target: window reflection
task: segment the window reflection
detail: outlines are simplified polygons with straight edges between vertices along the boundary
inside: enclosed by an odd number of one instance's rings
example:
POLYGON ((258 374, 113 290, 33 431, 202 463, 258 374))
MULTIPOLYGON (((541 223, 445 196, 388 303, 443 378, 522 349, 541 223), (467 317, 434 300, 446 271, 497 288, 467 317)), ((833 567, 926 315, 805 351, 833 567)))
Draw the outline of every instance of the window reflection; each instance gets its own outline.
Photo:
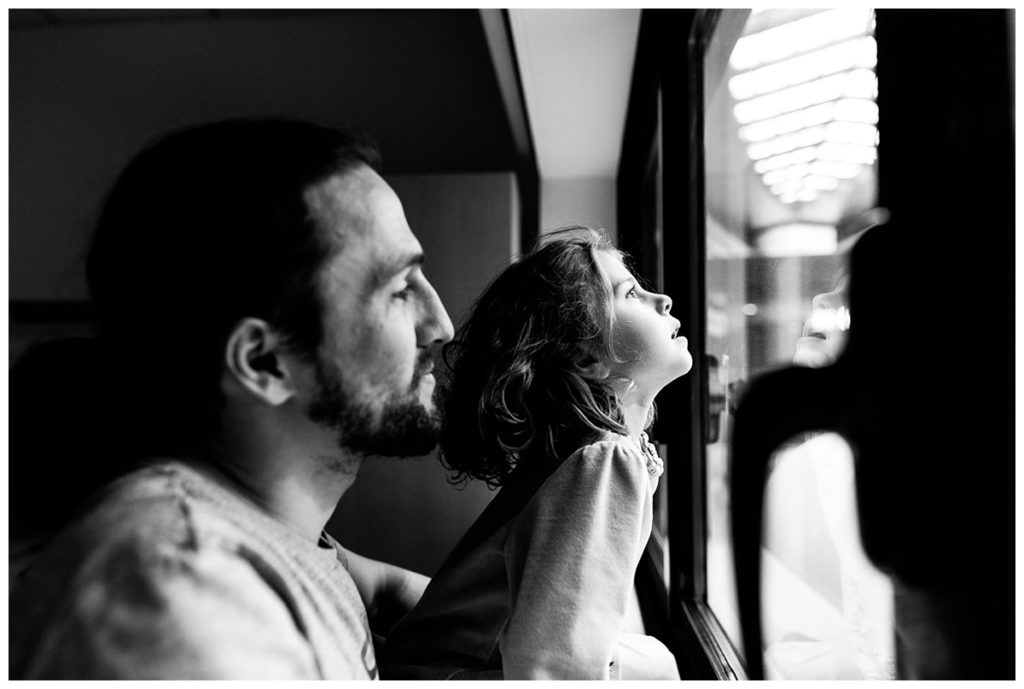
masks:
MULTIPOLYGON (((747 379, 765 371, 787 365, 826 366, 840 354, 853 317, 846 300, 845 254, 863 230, 877 222, 875 161, 878 142, 873 11, 859 8, 825 10, 723 10, 705 57, 705 150, 708 410, 706 427, 707 591, 709 605, 736 646, 740 646, 728 522, 728 442, 732 413, 747 379)), ((844 439, 832 433, 798 438, 776 455, 768 486, 763 564, 766 669, 779 678, 883 678, 892 676, 891 587, 860 551, 853 486, 853 456, 844 439)))

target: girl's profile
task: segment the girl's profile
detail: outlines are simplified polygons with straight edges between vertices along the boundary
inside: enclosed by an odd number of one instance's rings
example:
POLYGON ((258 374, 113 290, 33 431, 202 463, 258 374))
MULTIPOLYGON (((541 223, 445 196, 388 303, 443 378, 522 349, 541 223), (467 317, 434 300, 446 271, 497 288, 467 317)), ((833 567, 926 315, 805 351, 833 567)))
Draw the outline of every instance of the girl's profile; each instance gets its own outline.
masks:
POLYGON ((645 432, 654 418, 654 397, 664 386, 688 371, 693 363, 668 296, 647 290, 624 264, 623 256, 597 231, 575 226, 546 236, 539 247, 508 267, 491 283, 443 356, 450 373, 443 389, 442 460, 456 481, 481 480, 501 490, 437 572, 418 606, 390 633, 381 661, 384 678, 625 679, 677 679, 674 656, 655 638, 623 630, 636 567, 651 532, 652 500, 663 466, 645 432))

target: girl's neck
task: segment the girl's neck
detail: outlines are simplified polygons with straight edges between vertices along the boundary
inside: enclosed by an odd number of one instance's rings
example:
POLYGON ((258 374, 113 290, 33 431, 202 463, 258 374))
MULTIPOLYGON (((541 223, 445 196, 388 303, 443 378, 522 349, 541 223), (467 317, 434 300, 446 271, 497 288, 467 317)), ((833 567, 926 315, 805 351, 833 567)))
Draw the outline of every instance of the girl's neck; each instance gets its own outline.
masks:
POLYGON ((639 442, 641 432, 645 430, 653 402, 653 400, 649 400, 645 402, 635 400, 623 403, 623 409, 625 424, 632 439, 639 442))

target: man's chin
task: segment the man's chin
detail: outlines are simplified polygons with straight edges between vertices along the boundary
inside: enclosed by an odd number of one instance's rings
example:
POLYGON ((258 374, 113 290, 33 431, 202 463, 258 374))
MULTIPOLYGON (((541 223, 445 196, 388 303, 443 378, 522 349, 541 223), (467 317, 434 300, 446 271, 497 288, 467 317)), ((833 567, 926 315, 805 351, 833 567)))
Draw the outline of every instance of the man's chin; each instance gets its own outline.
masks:
POLYGON ((357 432, 343 439, 343 444, 351 450, 366 455, 400 457, 417 457, 429 454, 437 447, 440 428, 440 416, 431 399, 426 405, 419 402, 393 406, 385 409, 375 430, 367 432, 357 432))

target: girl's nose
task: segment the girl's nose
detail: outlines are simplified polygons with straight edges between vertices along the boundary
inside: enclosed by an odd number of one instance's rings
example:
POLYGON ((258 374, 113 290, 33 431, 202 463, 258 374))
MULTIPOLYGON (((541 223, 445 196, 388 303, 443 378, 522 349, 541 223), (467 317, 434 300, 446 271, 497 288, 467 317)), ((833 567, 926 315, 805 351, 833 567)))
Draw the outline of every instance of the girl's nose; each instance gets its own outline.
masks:
POLYGON ((816 295, 812 300, 812 307, 820 309, 831 309, 835 308, 840 300, 836 292, 829 292, 816 295))
POLYGON ((658 296, 658 309, 659 313, 663 314, 667 314, 670 312, 672 305, 672 299, 668 296, 663 294, 658 296))

